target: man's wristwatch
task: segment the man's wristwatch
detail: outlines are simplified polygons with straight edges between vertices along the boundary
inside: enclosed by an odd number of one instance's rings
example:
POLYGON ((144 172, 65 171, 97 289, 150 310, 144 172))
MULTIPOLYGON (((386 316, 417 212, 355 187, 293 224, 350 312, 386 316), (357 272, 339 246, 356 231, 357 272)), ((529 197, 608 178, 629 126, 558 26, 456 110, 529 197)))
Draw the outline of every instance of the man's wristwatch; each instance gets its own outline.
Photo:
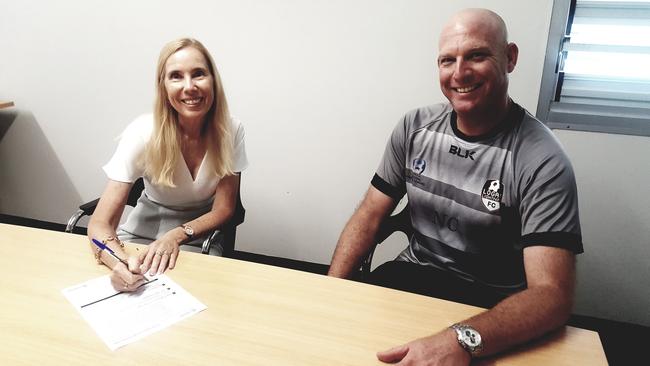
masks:
POLYGON ((194 231, 192 227, 186 224, 182 224, 181 227, 186 235, 191 240, 194 234, 194 231))
POLYGON ((459 344, 473 357, 478 356, 483 347, 483 343, 482 338, 479 332, 475 329, 467 325, 457 323, 450 326, 451 329, 455 330, 459 344))

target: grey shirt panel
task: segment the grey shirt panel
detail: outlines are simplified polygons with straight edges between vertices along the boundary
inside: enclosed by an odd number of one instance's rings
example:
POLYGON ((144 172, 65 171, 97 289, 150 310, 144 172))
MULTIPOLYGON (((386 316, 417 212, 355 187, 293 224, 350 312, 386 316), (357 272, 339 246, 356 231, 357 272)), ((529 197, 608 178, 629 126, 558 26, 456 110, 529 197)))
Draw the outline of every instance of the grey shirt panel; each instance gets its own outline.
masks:
POLYGON ((582 252, 577 204, 577 192, 572 168, 566 155, 549 129, 514 103, 506 119, 493 134, 477 138, 468 138, 458 131, 455 125, 455 114, 449 104, 439 104, 411 111, 398 123, 389 141, 373 182, 382 180, 400 192, 405 190, 408 197, 411 217, 415 233, 408 247, 397 259, 445 268, 463 277, 505 289, 520 289, 525 287, 522 248, 527 245, 546 245, 563 247, 576 252, 582 252))
POLYGON ((578 216, 578 199, 577 190, 573 168, 561 145, 553 133, 527 112, 527 116, 523 120, 520 129, 526 133, 524 137, 525 143, 516 144, 517 150, 513 153, 515 173, 519 178, 517 183, 522 225, 522 237, 533 233, 548 232, 569 232, 577 235, 581 234, 580 224, 578 216))

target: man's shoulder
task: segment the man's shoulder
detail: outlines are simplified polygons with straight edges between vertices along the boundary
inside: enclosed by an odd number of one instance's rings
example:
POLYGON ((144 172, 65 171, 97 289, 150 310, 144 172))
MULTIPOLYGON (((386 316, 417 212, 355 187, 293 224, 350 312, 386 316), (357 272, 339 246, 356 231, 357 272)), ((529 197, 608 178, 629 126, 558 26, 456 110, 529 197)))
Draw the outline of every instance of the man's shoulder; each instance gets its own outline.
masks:
POLYGON ((410 130, 418 129, 425 126, 444 121, 449 116, 453 110, 449 103, 439 103, 425 106, 410 110, 404 116, 404 122, 411 127, 410 130))
POLYGON ((534 116, 528 111, 524 109, 524 114, 519 127, 519 142, 524 145, 537 145, 539 144, 555 146, 561 146, 560 142, 550 129, 541 121, 534 116))
POLYGON ((518 132, 517 142, 514 148, 518 163, 523 165, 528 168, 536 167, 543 162, 548 162, 553 161, 560 166, 570 167, 570 160, 560 141, 551 130, 542 122, 527 111, 526 111, 518 128, 518 132))

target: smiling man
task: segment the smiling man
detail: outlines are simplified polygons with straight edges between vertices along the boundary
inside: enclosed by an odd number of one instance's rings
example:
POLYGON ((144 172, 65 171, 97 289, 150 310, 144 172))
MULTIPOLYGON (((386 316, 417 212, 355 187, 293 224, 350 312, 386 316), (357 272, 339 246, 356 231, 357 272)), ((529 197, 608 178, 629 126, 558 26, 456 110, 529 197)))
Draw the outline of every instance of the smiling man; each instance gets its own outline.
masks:
POLYGON ((583 251, 579 219, 575 179, 569 160, 551 131, 508 96, 508 75, 516 68, 518 47, 508 42, 506 25, 498 15, 486 9, 465 9, 454 15, 444 27, 440 35, 438 65, 441 91, 450 102, 417 109, 406 114, 394 129, 367 194, 341 233, 328 274, 338 277, 350 277, 373 245, 378 228, 403 196, 407 195, 414 232, 407 247, 396 260, 385 263, 371 273, 371 283, 484 307, 491 309, 469 319, 456 319, 457 323, 432 335, 377 353, 380 361, 403 364, 468 365, 472 358, 490 355, 539 336, 565 323, 573 305, 575 274, 575 255, 583 251))

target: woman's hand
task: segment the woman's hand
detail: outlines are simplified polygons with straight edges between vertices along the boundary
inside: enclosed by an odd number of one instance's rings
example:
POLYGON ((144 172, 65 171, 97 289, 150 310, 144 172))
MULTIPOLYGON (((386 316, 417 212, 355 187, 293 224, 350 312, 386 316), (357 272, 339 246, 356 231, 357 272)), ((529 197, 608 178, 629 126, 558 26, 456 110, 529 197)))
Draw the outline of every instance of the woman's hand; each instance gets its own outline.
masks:
POLYGON ((178 235, 179 229, 172 229, 160 238, 148 245, 147 251, 141 254, 142 264, 141 271, 145 274, 148 270, 150 275, 154 275, 163 273, 168 269, 174 269, 179 252, 179 245, 185 234, 181 233, 182 237, 178 235))
POLYGON ((114 266, 110 277, 112 285, 117 291, 130 292, 137 290, 138 287, 143 284, 146 280, 141 272, 140 265, 141 267, 141 259, 137 256, 128 256, 127 263, 129 264, 128 269, 123 263, 119 262, 114 266))

